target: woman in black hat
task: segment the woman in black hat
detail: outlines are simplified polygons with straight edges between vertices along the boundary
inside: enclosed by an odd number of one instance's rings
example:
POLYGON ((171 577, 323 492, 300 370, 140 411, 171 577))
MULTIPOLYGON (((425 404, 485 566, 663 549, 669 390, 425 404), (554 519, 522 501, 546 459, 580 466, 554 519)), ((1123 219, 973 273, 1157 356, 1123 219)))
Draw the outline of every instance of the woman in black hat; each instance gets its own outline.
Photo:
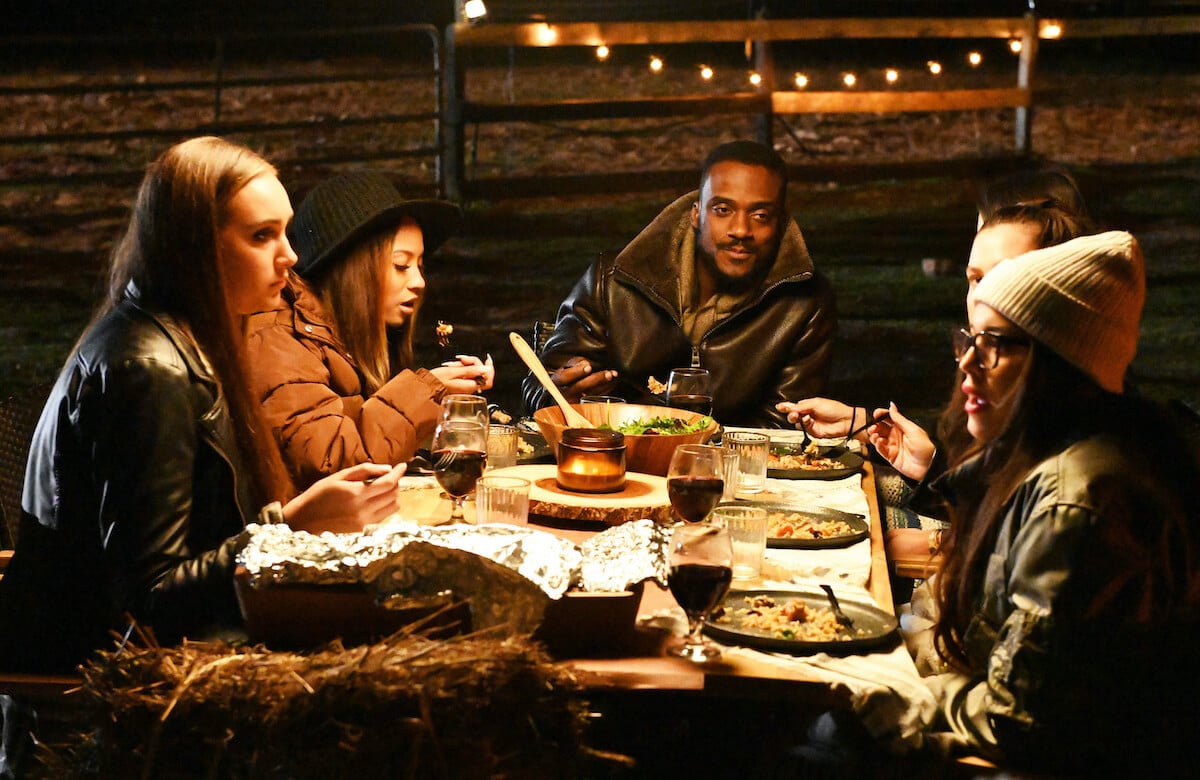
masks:
POLYGON ((256 393, 294 481, 299 488, 350 464, 366 461, 391 464, 406 462, 434 431, 442 396, 448 392, 476 392, 491 388, 495 373, 491 363, 466 354, 450 364, 427 370, 413 367, 412 332, 425 288, 423 269, 425 255, 438 247, 461 223, 461 211, 450 202, 404 198, 384 173, 368 171, 343 174, 318 184, 301 203, 287 233, 299 257, 296 270, 304 280, 293 278, 284 292, 282 308, 250 318, 248 330, 256 393))

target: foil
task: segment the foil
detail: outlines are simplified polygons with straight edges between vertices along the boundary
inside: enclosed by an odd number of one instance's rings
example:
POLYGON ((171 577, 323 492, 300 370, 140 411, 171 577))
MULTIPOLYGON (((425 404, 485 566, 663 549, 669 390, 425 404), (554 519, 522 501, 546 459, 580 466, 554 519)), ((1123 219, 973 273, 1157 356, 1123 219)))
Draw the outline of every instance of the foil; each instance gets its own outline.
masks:
POLYGON ((533 528, 502 525, 423 527, 405 524, 376 526, 357 534, 310 534, 281 524, 247 526, 248 541, 238 555, 238 563, 247 570, 252 585, 276 584, 367 585, 381 601, 412 596, 428 597, 445 592, 481 600, 472 610, 507 599, 521 615, 537 613, 539 601, 526 593, 530 584, 548 599, 558 599, 569 590, 598 591, 622 591, 648 578, 666 585, 668 530, 646 519, 605 529, 579 547, 553 534, 533 528))
POLYGON ((579 589, 586 591, 622 591, 637 583, 651 578, 666 588, 669 571, 668 555, 670 532, 669 527, 644 519, 611 527, 585 541, 581 547, 582 559, 579 575, 579 589))

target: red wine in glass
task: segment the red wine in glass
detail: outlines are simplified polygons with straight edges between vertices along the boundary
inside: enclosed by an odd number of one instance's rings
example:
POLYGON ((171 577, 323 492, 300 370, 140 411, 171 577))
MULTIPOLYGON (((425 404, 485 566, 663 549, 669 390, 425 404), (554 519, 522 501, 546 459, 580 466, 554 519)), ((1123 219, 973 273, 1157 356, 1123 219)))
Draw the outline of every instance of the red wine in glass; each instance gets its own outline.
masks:
POLYGON ((711 415, 712 409, 713 399, 711 395, 688 394, 671 394, 668 400, 668 406, 693 412, 707 416, 711 415))
POLYGON ((679 605, 690 618, 695 618, 709 614, 720 604, 728 591, 732 580, 732 570, 729 566, 693 563, 671 566, 669 580, 670 591, 679 605))
POLYGON ((674 511, 686 522, 698 522, 704 520, 720 500, 724 491, 724 479, 714 476, 676 476, 668 478, 668 496, 674 511))
POLYGON ((431 452, 434 467, 435 477, 444 490, 451 496, 458 497, 469 495, 482 475, 486 464, 486 455, 484 451, 465 449, 442 449, 431 452))

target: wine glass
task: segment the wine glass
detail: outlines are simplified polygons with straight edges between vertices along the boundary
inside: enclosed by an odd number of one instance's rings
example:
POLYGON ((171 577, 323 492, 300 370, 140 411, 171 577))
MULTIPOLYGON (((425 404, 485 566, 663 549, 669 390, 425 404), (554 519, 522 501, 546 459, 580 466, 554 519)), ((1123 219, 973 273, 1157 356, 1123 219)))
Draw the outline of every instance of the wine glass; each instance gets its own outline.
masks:
POLYGON ((703 521, 721 499, 725 488, 724 454, 714 447, 694 444, 684 444, 676 447, 669 465, 667 477, 668 496, 674 510, 681 519, 690 523, 703 521))
POLYGON ((487 459, 487 427, 474 420, 448 420, 439 424, 435 430, 431 455, 435 477, 452 500, 451 521, 464 521, 463 505, 467 496, 473 491, 476 483, 484 471, 487 459))
POLYGON ((732 548, 728 529, 712 523, 677 524, 672 531, 669 561, 670 567, 668 582, 670 591, 688 618, 688 633, 682 642, 667 649, 669 654, 700 663, 719 658, 721 654, 719 647, 702 636, 703 627, 710 614, 724 599, 732 581, 732 548))
POLYGON ((469 421, 475 421, 487 427, 489 423, 489 415, 487 407, 487 401, 484 396, 471 394, 447 394, 441 399, 440 421, 464 420, 469 421))
POLYGON ((677 368, 671 370, 667 384, 666 401, 668 406, 698 413, 704 415, 711 415, 713 399, 711 376, 707 369, 699 368, 677 368))

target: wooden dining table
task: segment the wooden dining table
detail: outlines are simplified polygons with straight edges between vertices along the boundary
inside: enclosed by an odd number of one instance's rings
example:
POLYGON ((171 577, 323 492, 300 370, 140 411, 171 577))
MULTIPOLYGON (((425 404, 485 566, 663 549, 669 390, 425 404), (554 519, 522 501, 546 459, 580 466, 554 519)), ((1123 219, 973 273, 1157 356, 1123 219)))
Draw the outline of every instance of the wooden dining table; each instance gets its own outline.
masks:
MULTIPOLYGON (((801 666, 780 664, 767 657, 748 653, 728 653, 720 662, 701 664, 664 654, 662 645, 670 638, 661 632, 656 642, 653 631, 644 629, 629 639, 627 653, 615 654, 610 646, 601 657, 574 657, 564 659, 590 688, 675 690, 726 690, 732 688, 745 695, 785 695, 797 693, 797 689, 811 688, 805 695, 832 700, 827 679, 809 673, 801 666)), ((873 466, 868 462, 863 467, 860 483, 868 512, 870 560, 866 588, 876 607, 888 613, 894 613, 888 567, 884 546, 882 516, 875 487, 873 466)), ((435 486, 406 490, 401 499, 405 518, 417 518, 423 524, 439 525, 449 520, 450 500, 435 486)), ((647 622, 655 616, 676 607, 670 592, 653 582, 646 582, 638 612, 639 622, 647 622)), ((528 524, 580 544, 604 527, 595 523, 571 525, 531 516, 528 524)), ((468 501, 464 509, 468 524, 476 521, 474 501, 468 501)), ((765 586, 761 581, 740 582, 739 587, 745 589, 765 586)), ((779 497, 768 492, 748 497, 761 501, 779 497)), ((520 468, 503 470, 507 474, 520 474, 520 468)))

